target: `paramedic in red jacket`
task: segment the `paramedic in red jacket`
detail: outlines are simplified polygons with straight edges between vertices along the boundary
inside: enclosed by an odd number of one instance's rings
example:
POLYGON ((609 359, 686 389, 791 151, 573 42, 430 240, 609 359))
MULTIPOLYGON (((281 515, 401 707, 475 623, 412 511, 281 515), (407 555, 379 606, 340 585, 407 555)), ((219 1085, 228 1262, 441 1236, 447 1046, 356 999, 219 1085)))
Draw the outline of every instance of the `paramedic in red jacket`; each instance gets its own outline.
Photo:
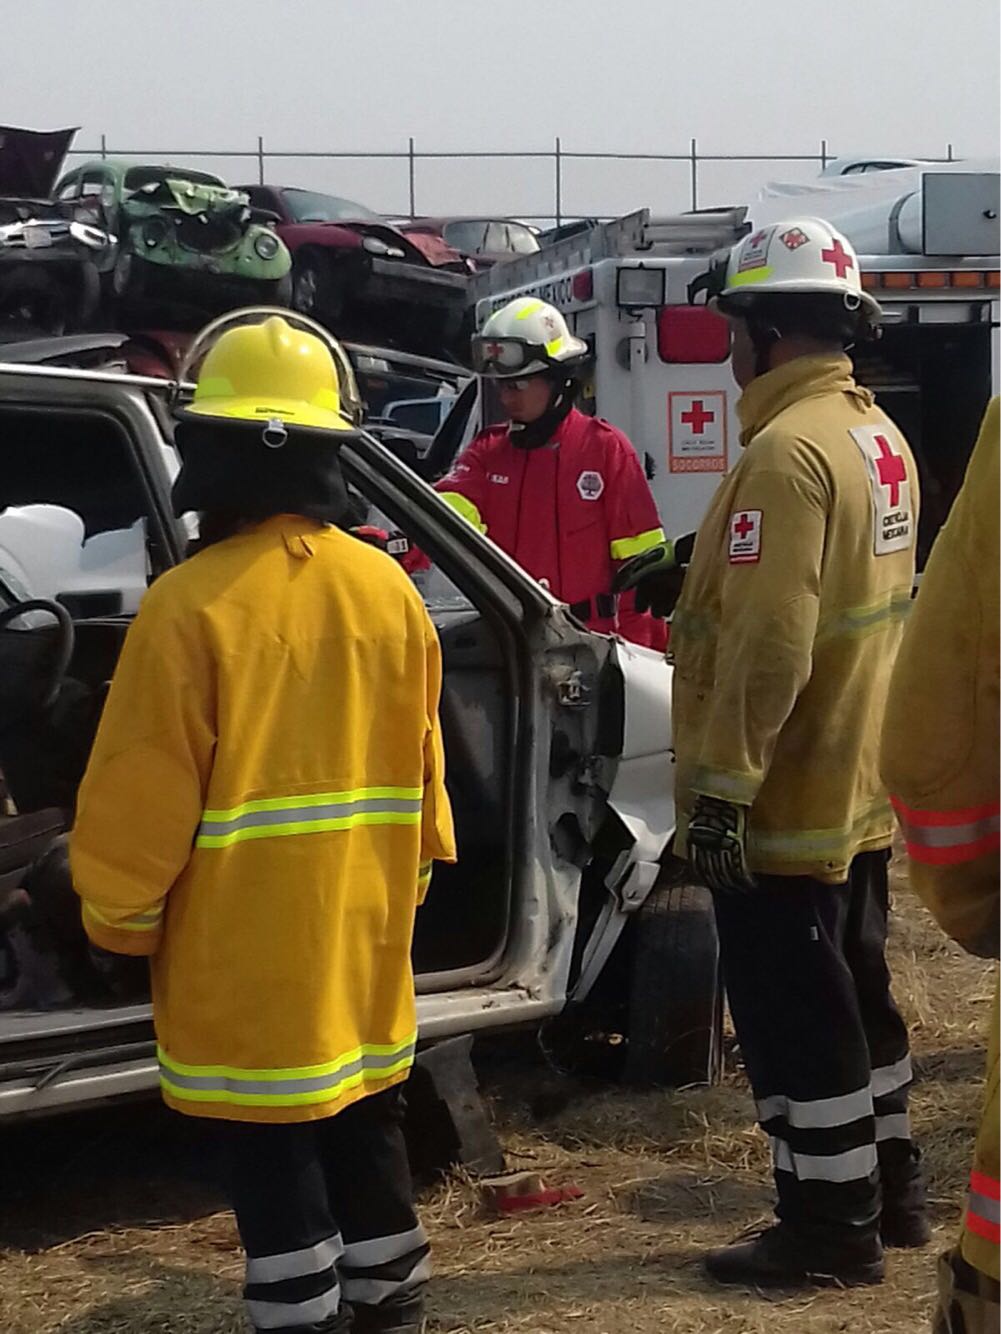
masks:
POLYGON ((472 343, 474 369, 494 381, 508 422, 485 430, 475 438, 436 487, 448 500, 595 631, 620 634, 635 643, 664 648, 664 624, 635 609, 633 591, 616 599, 611 584, 620 563, 664 542, 654 499, 639 459, 628 438, 608 423, 574 409, 578 373, 588 354, 587 344, 571 334, 561 313, 538 299, 522 296, 494 313, 472 343))

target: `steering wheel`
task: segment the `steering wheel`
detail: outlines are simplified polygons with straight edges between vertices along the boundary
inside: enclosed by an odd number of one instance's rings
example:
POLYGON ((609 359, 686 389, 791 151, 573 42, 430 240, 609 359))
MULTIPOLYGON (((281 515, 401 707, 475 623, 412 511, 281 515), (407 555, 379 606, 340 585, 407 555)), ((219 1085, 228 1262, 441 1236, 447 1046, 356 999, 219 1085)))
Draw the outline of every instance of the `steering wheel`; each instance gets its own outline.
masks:
MULTIPOLYGON (((38 663, 36 669, 42 674, 39 683, 38 702, 41 709, 46 710, 54 704, 58 696, 72 657, 75 639, 73 621, 68 611, 59 603, 45 599, 32 599, 13 604, 0 612, 0 632, 6 630, 12 622, 29 612, 38 612, 49 615, 56 623, 56 641, 50 654, 38 663)), ((27 635, 39 630, 45 631, 47 627, 32 627, 19 632, 27 635)))

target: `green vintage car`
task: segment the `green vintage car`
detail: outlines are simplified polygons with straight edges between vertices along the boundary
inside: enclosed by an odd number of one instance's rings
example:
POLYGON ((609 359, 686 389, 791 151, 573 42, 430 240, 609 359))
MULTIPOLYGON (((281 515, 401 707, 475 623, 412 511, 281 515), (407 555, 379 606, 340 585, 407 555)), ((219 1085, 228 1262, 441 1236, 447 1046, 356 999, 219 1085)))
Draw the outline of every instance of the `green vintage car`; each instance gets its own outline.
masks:
POLYGON ((104 261, 104 284, 111 300, 135 311, 136 306, 162 303, 183 304, 211 313, 254 303, 287 305, 291 292, 291 260, 287 247, 264 218, 251 209, 247 194, 229 188, 215 175, 180 167, 132 164, 113 160, 90 161, 63 176, 56 188, 56 198, 72 205, 79 221, 92 221, 115 235, 118 243, 104 261))

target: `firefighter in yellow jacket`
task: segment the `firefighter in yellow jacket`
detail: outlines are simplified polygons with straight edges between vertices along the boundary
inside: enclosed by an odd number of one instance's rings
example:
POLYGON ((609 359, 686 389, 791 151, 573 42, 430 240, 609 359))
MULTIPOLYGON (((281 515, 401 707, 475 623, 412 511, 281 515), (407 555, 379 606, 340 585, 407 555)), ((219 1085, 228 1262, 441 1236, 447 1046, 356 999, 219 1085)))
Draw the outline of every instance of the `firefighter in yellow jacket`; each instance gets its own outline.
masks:
MULTIPOLYGON (((1001 819, 998 766, 999 698, 999 569, 998 500, 1001 471, 999 464, 999 399, 991 401, 963 486, 929 560, 893 675, 883 737, 882 768, 907 842, 912 885, 945 931, 971 954, 998 959, 999 934, 1001 819)), ((990 1034, 986 1096, 959 1245, 940 1259, 941 1304, 935 1320, 935 1334, 993 1334, 999 1327, 999 1242, 1001 1238, 1001 1191, 999 1163, 999 1072, 998 1007, 996 994, 990 1034)))
POLYGON ((781 1285, 828 1277, 846 1283, 877 1283, 883 1276, 882 1245, 922 1245, 930 1238, 923 1187, 906 1111, 911 1072, 906 1028, 893 1002, 885 959, 888 854, 893 815, 878 773, 879 736, 888 683, 913 585, 918 498, 917 472, 905 439, 854 378, 845 349, 879 320, 880 308, 861 287, 857 258, 846 239, 821 220, 801 218, 757 230, 698 281, 731 324, 743 455, 717 491, 698 534, 672 627, 678 847, 714 892, 725 984, 760 1123, 772 1140, 778 1222, 755 1239, 710 1253, 706 1266, 718 1281, 781 1285))
POLYGON ((201 512, 201 551, 153 584, 127 637, 81 791, 70 859, 87 933, 107 950, 150 956, 163 1097, 176 1111, 219 1121, 236 1217, 247 1254, 246 1296, 255 1329, 289 1331, 418 1331, 429 1263, 426 1237, 415 1215, 400 1121, 399 1087, 411 1068, 417 1034, 410 952, 414 919, 435 859, 455 860, 438 715, 441 668, 437 636, 415 588, 393 559, 337 528, 348 508, 337 455, 350 425, 341 412, 336 364, 323 340, 274 317, 223 332, 205 358, 193 402, 180 416, 176 439, 183 463, 174 489, 175 510, 201 512))

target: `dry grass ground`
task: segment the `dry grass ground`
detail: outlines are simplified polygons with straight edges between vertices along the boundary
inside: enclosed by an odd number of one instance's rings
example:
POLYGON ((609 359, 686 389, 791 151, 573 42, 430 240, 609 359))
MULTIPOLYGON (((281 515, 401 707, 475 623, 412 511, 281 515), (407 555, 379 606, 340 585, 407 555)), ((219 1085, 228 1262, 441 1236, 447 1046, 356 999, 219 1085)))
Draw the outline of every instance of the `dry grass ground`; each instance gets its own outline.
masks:
MULTIPOLYGON (((739 1074, 715 1090, 637 1094, 611 1088, 580 1092, 560 1113, 540 1124, 529 1111, 537 1069, 524 1062, 505 1063, 490 1091, 511 1165, 539 1171, 551 1185, 574 1181, 586 1198, 540 1215, 497 1220, 483 1215, 473 1186, 457 1176, 425 1195, 422 1208, 434 1242, 437 1273, 431 1296, 432 1334, 891 1334, 924 1330, 934 1287, 934 1255, 954 1235, 979 1107, 985 1029, 993 983, 992 970, 948 944, 905 892, 898 895, 891 936, 895 991, 911 1025, 918 1078, 912 1104, 915 1131, 925 1149, 936 1234, 929 1251, 889 1254, 887 1283, 875 1289, 761 1295, 715 1288, 700 1274, 699 1254, 767 1216, 770 1197, 765 1142, 751 1124, 751 1102, 739 1074)), ((244 1334, 239 1291, 242 1263, 231 1218, 221 1210, 196 1136, 150 1106, 7 1131, 0 1178, 0 1332, 11 1334, 244 1334)))

